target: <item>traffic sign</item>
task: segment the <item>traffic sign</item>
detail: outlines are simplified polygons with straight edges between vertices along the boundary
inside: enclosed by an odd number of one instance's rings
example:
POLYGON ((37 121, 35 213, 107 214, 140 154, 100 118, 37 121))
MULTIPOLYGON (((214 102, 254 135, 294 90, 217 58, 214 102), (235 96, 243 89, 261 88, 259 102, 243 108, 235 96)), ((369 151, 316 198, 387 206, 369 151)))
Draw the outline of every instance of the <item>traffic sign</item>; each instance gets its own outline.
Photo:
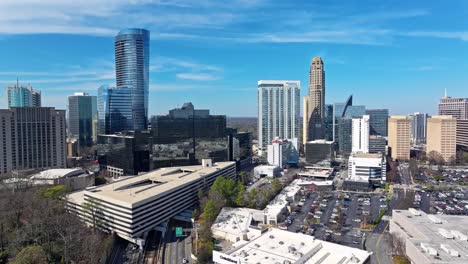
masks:
POLYGON ((183 235, 183 228, 181 227, 176 227, 175 231, 176 235, 176 237, 184 236, 183 235))

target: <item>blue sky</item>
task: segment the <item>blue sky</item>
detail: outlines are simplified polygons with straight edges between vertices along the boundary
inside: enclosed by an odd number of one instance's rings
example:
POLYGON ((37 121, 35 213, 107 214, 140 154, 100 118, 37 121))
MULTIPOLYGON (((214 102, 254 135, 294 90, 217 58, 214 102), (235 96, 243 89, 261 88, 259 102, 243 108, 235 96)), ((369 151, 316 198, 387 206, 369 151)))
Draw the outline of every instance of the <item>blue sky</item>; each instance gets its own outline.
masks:
MULTIPOLYGON (((446 88, 451 96, 468 97, 468 1, 421 1, 333 0, 329 1, 217 0, 90 0, 74 1, 52 0, 0 0, 0 87, 16 82, 17 77, 43 92, 43 105, 65 108, 69 94, 82 91, 95 94, 100 84, 115 84, 113 38, 121 28, 140 27, 151 30, 150 114, 161 114, 190 100, 197 107, 211 109, 213 113, 231 116, 256 116, 256 86, 259 79, 285 79, 301 81, 301 93, 306 96, 309 62, 315 56, 323 56, 326 72, 326 103, 341 102, 353 93, 355 104, 364 104, 371 108, 389 108, 392 114, 405 114, 417 111, 435 113, 438 99, 446 88)), ((0 107, 5 107, 6 99, 2 88, 0 107)))

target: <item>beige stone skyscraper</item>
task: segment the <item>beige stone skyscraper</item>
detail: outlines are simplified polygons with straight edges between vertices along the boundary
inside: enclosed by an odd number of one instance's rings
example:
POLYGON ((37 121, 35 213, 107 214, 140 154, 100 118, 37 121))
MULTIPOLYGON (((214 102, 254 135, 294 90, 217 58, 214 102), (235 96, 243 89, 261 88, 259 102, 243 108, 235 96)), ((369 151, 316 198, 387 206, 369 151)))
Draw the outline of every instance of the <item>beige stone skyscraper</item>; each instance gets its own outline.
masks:
POLYGON ((456 157, 456 136, 457 122, 455 117, 447 115, 439 115, 431 117, 427 121, 427 144, 426 153, 429 155, 430 152, 435 151, 441 155, 445 162, 449 162, 456 157))
POLYGON ((410 160, 410 137, 411 139, 410 127, 411 121, 409 117, 405 116, 391 116, 388 120, 388 145, 390 148, 391 153, 391 157, 395 160, 410 160))
POLYGON ((304 110, 303 139, 303 143, 314 140, 324 138, 324 123, 325 101, 325 78, 324 63, 320 57, 314 57, 311 62, 309 76, 309 95, 304 98, 304 110))

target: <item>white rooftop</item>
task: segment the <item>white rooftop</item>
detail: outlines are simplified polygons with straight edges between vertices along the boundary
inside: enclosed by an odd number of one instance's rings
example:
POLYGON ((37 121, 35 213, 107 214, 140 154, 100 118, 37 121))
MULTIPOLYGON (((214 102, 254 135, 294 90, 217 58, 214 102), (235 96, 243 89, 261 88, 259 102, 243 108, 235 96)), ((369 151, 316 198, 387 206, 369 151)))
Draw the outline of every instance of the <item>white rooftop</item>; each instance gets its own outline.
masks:
POLYGON ((262 210, 258 210, 246 208, 234 208, 224 207, 221 211, 211 228, 214 234, 216 231, 239 237, 243 237, 244 233, 249 240, 256 236, 254 233, 250 232, 249 228, 253 220, 260 221, 264 214, 262 210))
POLYGON ((70 169, 51 169, 43 171, 30 177, 31 179, 44 180, 53 179, 57 179, 69 176, 76 176, 85 175, 86 173, 85 171, 80 168, 74 168, 70 169))
POLYGON ((293 198, 300 190, 301 188, 298 184, 297 186, 298 180, 296 179, 289 185, 284 188, 270 203, 266 206, 265 211, 268 215, 277 215, 288 205, 291 200, 292 196, 293 198))
POLYGON ((155 199, 160 196, 177 188, 211 174, 217 171, 228 167, 234 164, 234 162, 219 162, 210 167, 204 167, 201 165, 189 166, 171 167, 163 168, 140 175, 123 179, 109 184, 98 186, 93 188, 89 188, 83 191, 69 195, 69 200, 79 202, 84 193, 93 197, 129 208, 136 206, 150 199, 155 199))
POLYGON ((393 210, 392 217, 392 221, 408 235, 407 243, 409 241, 414 245, 433 263, 451 263, 455 264, 468 263, 468 216, 442 215, 436 215, 426 214, 425 212, 411 208, 411 210, 393 210), (437 257, 430 255, 437 250, 437 257))
POLYGON ((241 264, 272 263, 309 263, 350 264, 358 264, 365 263, 372 253, 366 251, 319 240, 311 236, 299 233, 294 233, 274 228, 246 244, 227 252, 228 255, 239 258, 241 264))

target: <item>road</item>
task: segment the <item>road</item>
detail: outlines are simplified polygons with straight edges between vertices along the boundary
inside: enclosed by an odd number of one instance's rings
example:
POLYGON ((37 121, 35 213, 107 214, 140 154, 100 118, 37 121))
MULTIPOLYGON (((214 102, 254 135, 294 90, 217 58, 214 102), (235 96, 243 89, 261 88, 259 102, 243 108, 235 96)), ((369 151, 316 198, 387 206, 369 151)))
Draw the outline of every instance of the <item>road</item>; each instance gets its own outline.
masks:
POLYGON ((169 227, 165 240, 164 259, 163 263, 168 264, 179 264, 183 263, 183 258, 187 259, 191 264, 191 236, 188 232, 181 237, 176 237, 175 232, 175 228, 176 226, 185 228, 183 229, 188 231, 191 227, 191 224, 189 223, 174 221, 169 227))

